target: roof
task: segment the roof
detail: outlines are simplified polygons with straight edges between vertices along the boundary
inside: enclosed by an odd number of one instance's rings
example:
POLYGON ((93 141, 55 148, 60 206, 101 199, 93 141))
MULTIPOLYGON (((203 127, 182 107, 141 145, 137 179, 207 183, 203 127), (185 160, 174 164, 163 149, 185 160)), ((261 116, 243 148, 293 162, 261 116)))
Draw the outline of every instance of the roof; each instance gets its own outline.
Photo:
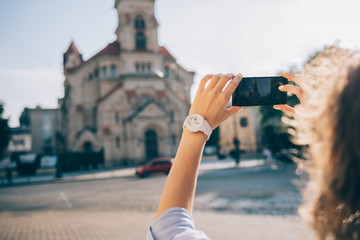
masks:
POLYGON ((82 55, 81 54, 77 48, 73 41, 70 43, 70 45, 65 53, 65 56, 67 56, 73 52, 78 55, 82 55))
POLYGON ((156 24, 157 27, 159 25, 157 20, 155 16, 152 16, 152 20, 154 24, 156 24))
MULTIPOLYGON (((97 56, 106 55, 118 55, 120 52, 120 44, 116 39, 115 41, 109 44, 103 49, 96 54, 91 58, 93 58, 97 56)), ((90 57, 89 61, 91 59, 90 57)))
MULTIPOLYGON (((70 73, 75 71, 76 70, 84 64, 90 61, 98 56, 107 55, 118 55, 120 52, 121 51, 120 44, 116 39, 115 41, 109 44, 104 48, 101 50, 96 54, 89 59, 85 61, 81 61, 83 62, 79 65, 73 68, 67 69, 66 71, 70 73)), ((77 49, 74 43, 72 42, 69 47, 65 54, 65 57, 73 51, 81 55, 77 49)))
POLYGON ((160 52, 161 54, 171 58, 175 59, 173 56, 164 46, 160 46, 160 52))
MULTIPOLYGON (((97 56, 108 55, 116 55, 120 54, 121 50, 121 46, 119 41, 115 40, 97 53, 89 59, 85 61, 81 61, 83 62, 78 66, 70 69, 67 69, 68 72, 72 72, 74 71, 80 67, 85 63, 97 57, 97 56)), ((78 55, 82 56, 82 55, 77 48, 73 41, 72 41, 69 47, 65 53, 64 55, 66 56, 73 52, 78 55)), ((160 46, 160 54, 170 58, 175 59, 173 55, 163 46, 160 46)))
POLYGON ((141 106, 134 112, 129 116, 124 119, 123 122, 127 122, 132 120, 133 119, 141 112, 145 109, 151 104, 155 104, 162 112, 164 112, 169 118, 170 114, 161 104, 160 105, 157 101, 153 100, 148 101, 148 102, 141 106))

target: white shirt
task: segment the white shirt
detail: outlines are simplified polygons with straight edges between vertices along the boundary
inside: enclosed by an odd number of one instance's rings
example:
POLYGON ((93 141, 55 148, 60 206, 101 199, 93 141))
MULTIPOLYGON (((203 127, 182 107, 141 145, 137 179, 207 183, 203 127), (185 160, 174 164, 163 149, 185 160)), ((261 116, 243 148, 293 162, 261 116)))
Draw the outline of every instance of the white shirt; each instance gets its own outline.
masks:
POLYGON ((203 232, 195 230, 194 222, 192 217, 186 209, 178 207, 174 207, 165 211, 150 227, 147 233, 146 240, 210 240, 203 232))

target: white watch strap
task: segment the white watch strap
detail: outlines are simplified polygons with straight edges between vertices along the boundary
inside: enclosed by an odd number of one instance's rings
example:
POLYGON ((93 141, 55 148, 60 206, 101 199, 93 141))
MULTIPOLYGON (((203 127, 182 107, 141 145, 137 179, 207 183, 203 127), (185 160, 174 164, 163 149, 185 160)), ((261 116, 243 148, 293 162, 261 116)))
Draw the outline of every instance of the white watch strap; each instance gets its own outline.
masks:
POLYGON ((201 125, 200 130, 201 131, 205 133, 208 137, 208 139, 209 139, 212 132, 211 126, 210 126, 208 122, 204 119, 204 120, 201 125))
POLYGON ((211 126, 209 124, 204 117, 199 114, 191 114, 193 115, 189 115, 185 120, 183 126, 183 128, 187 128, 190 132, 198 132, 200 131, 207 135, 208 139, 207 140, 209 139, 212 132, 211 126), (187 126, 188 123, 187 120, 190 117, 194 115, 197 115, 203 119, 200 125, 196 129, 189 129, 187 126))

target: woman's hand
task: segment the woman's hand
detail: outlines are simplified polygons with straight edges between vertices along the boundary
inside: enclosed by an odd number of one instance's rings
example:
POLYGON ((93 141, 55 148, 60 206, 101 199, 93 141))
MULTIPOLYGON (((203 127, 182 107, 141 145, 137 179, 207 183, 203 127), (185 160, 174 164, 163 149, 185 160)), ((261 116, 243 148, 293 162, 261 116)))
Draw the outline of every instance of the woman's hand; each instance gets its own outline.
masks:
POLYGON ((220 74, 215 75, 209 74, 204 77, 201 81, 199 87, 193 103, 190 110, 190 114, 199 114, 203 116, 207 121, 210 125, 213 130, 229 117, 237 112, 242 109, 242 107, 234 106, 228 109, 226 107, 233 93, 240 82, 242 78, 241 73, 236 76, 229 74, 224 75, 220 74), (206 88, 206 84, 210 79, 210 82, 206 88))
MULTIPOLYGON (((301 87, 300 88, 302 80, 303 77, 289 73, 281 72, 280 75, 284 77, 298 85, 299 86, 297 86, 291 84, 287 84, 279 87, 279 90, 283 92, 289 92, 297 96, 297 97, 300 101, 300 105, 301 104, 303 97, 303 93, 301 87)), ((289 106, 289 105, 282 104, 280 105, 273 105, 274 109, 280 110, 284 112, 286 114, 290 116, 294 116, 294 112, 295 114, 294 108, 289 106)))

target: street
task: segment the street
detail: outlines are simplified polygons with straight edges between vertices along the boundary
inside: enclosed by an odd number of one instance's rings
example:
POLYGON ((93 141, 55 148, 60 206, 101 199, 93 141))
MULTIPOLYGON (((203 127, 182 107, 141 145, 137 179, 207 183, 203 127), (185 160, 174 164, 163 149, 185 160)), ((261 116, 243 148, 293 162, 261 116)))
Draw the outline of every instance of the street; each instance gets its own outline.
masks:
MULTIPOLYGON (((131 176, 113 179, 80 181, 0 188, 0 239, 144 239, 147 228, 153 220, 166 176, 161 174, 142 179, 131 176)), ((295 173, 296 165, 274 162, 261 164, 246 168, 246 162, 242 162, 239 167, 232 166, 224 169, 200 170, 194 210, 194 217, 197 228, 205 232, 213 239, 240 239, 236 236, 242 236, 246 239, 314 239, 306 225, 298 218, 296 211, 301 202, 301 196, 296 186, 301 182, 295 173), (256 231, 260 225, 262 229, 261 233, 256 231)))

